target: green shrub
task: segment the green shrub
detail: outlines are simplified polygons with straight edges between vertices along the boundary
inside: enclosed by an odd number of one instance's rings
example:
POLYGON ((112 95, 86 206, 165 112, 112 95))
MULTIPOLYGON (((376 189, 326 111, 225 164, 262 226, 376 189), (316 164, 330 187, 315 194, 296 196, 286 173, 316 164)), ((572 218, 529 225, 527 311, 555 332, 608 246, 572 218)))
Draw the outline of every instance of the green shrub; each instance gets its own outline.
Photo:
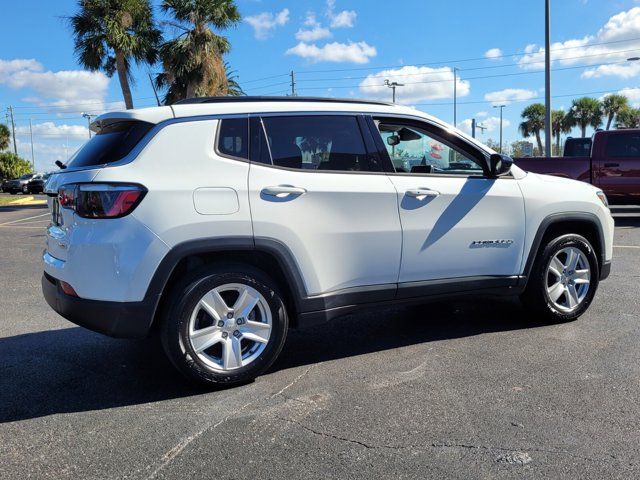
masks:
POLYGON ((0 152, 0 179, 12 179, 28 173, 32 173, 32 168, 31 163, 12 152, 0 152))

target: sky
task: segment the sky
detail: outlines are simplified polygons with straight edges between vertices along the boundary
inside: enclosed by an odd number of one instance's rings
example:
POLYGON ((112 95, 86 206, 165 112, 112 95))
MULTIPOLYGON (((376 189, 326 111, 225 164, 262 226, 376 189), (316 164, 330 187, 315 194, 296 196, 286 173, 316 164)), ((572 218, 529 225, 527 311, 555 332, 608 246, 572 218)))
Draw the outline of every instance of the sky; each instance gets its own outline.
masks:
MULTIPOLYGON (((544 102, 544 0, 447 0, 404 0, 398 3, 367 0, 321 0, 305 1, 237 0, 243 20, 237 27, 221 32, 229 38, 233 49, 226 59, 248 95, 283 95, 291 93, 290 72, 294 72, 297 94, 302 95, 391 100, 391 91, 384 83, 385 79, 405 84, 396 91, 398 103, 412 106, 453 123, 454 68, 457 94, 457 127, 469 131, 472 117, 487 128, 476 136, 483 141, 499 139, 499 105, 504 105, 504 142, 522 139, 517 130, 523 108, 533 102, 544 102)), ((84 70, 75 59, 72 34, 64 18, 76 12, 78 2, 71 0, 44 1, 24 0, 20 2, 3 2, 3 27, 0 31, 0 122, 5 122, 9 106, 14 112, 18 151, 26 159, 32 160, 29 121, 32 125, 36 171, 52 170, 57 159, 64 161, 88 139, 87 121, 81 114, 123 109, 122 95, 117 78, 84 70)), ((572 99, 585 95, 600 98, 612 92, 624 92, 634 104, 640 104, 640 61, 628 62, 629 57, 640 56, 640 0, 552 0, 552 108, 569 110, 572 99)), ((159 71, 159 66, 134 66, 133 98, 136 108, 156 105, 148 74, 159 71)), ((159 8, 160 0, 152 0, 158 21, 168 20, 159 8)), ((179 32, 164 23, 164 38, 174 38, 179 32)))

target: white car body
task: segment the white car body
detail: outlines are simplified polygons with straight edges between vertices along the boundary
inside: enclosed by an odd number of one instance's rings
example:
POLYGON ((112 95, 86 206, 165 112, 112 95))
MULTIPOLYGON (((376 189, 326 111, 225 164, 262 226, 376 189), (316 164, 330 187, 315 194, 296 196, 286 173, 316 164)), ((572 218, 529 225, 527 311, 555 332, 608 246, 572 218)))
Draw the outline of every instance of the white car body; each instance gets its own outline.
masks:
POLYGON ((402 118, 424 123, 460 140, 488 157, 494 152, 452 127, 420 111, 405 107, 375 103, 308 101, 262 101, 258 100, 187 104, 108 113, 97 118, 91 125, 96 131, 112 122, 135 120, 155 125, 124 159, 108 164, 76 169, 72 166, 51 176, 46 188, 53 205, 57 191, 65 185, 81 183, 142 184, 148 193, 129 215, 110 219, 82 218, 70 209, 60 208, 61 219, 48 228, 44 255, 45 297, 58 312, 75 322, 114 336, 144 336, 150 329, 173 270, 188 255, 259 254, 273 257, 284 275, 299 319, 327 319, 361 305, 463 292, 516 293, 520 292, 546 227, 569 221, 592 233, 604 278, 611 262, 614 222, 608 209, 596 196, 597 189, 586 183, 527 173, 513 165, 510 175, 495 178, 384 172, 309 171, 283 168, 222 155, 215 147, 221 118, 269 115, 346 115, 402 118), (266 198, 264 192, 271 187, 296 188, 304 193, 266 198), (78 296, 72 299, 53 287, 58 282, 67 282, 78 296), (104 313, 91 320, 82 319, 100 310, 113 317, 109 325, 102 325, 104 313), (406 196, 413 190, 425 191, 428 198, 406 196))

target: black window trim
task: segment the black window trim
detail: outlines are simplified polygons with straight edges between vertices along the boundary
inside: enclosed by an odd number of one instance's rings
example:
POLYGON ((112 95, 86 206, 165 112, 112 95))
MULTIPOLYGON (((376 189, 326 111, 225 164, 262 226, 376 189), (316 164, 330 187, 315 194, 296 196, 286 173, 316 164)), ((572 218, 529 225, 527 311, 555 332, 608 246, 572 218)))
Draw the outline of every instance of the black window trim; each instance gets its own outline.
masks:
MULTIPOLYGON (((249 146, 249 157, 252 164, 263 166, 269 168, 291 171, 300 172, 321 174, 326 173, 336 174, 377 175, 386 175, 390 172, 386 172, 387 165, 377 148, 371 149, 375 143, 370 131, 367 127, 365 119, 367 113, 352 111, 288 111, 284 112, 275 112, 255 113, 249 114, 250 137, 249 146), (253 130, 254 128, 262 129, 262 134, 267 137, 263 118, 267 117, 299 117, 302 116, 346 116, 355 117, 358 125, 367 156, 374 157, 382 168, 380 171, 355 171, 303 169, 279 166, 272 163, 268 164, 260 161, 255 156, 256 147, 259 143, 259 139, 255 138, 253 130)), ((269 142, 266 143, 270 151, 269 142)), ((269 157, 273 160, 269 150, 269 157)))
POLYGON ((250 116, 247 114, 234 114, 230 115, 226 115, 223 117, 218 118, 218 121, 216 129, 216 134, 214 140, 214 153, 220 157, 243 162, 247 163, 250 162, 251 154, 251 141, 250 120, 250 116), (247 158, 231 155, 224 153, 219 150, 219 145, 222 126, 223 121, 231 119, 246 119, 247 123, 247 158))
MULTIPOLYGON (((454 134, 453 141, 448 139, 444 139, 440 132, 446 131, 446 127, 433 122, 428 119, 421 117, 398 114, 376 113, 372 113, 365 116, 369 117, 368 123, 371 133, 374 137, 380 151, 379 153, 387 159, 392 169, 388 174, 392 176, 432 177, 435 178, 441 177, 456 178, 479 179, 497 179, 490 175, 489 168, 489 155, 481 149, 467 141, 462 137, 454 134), (442 142, 446 144, 451 144, 463 153, 471 157, 480 163, 483 170, 483 174, 460 174, 446 173, 396 172, 390 157, 373 119, 384 119, 397 120, 420 128, 426 131, 429 135, 433 135, 434 139, 442 142)), ((498 179, 514 179, 513 174, 498 177, 498 179)))

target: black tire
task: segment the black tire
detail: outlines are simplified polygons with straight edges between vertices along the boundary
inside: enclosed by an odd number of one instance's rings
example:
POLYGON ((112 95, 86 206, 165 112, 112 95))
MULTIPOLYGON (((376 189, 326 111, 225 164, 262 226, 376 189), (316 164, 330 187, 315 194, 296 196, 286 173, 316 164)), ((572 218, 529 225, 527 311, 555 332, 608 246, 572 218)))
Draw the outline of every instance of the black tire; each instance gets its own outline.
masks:
POLYGON ((16 195, 17 193, 17 192, 12 190, 13 191, 8 192, 12 195, 16 195))
POLYGON ((525 291, 521 297, 521 301, 530 312, 534 314, 536 319, 541 319, 546 322, 559 323, 573 321, 583 314, 591 304, 597 289, 599 281, 599 267, 595 251, 587 239, 577 234, 566 234, 561 236, 547 239, 547 243, 542 245, 529 277, 525 291), (589 262, 590 274, 589 288, 584 298, 575 310, 568 312, 557 308, 552 301, 547 291, 547 268, 553 257, 561 250, 568 247, 575 247, 582 251, 589 262))
POLYGON ((161 341, 165 352, 174 366, 188 379, 204 387, 229 386, 246 383, 254 379, 268 369, 279 355, 284 345, 288 329, 288 315, 282 298, 278 292, 277 284, 263 272, 249 265, 241 264, 225 264, 214 266, 206 266, 187 275, 173 290, 163 319, 160 331, 161 341), (240 283, 247 285, 257 290, 267 302, 271 313, 272 323, 270 338, 261 354, 249 364, 227 372, 216 371, 202 361, 194 351, 188 337, 189 320, 194 309, 203 296, 217 286, 240 283))

